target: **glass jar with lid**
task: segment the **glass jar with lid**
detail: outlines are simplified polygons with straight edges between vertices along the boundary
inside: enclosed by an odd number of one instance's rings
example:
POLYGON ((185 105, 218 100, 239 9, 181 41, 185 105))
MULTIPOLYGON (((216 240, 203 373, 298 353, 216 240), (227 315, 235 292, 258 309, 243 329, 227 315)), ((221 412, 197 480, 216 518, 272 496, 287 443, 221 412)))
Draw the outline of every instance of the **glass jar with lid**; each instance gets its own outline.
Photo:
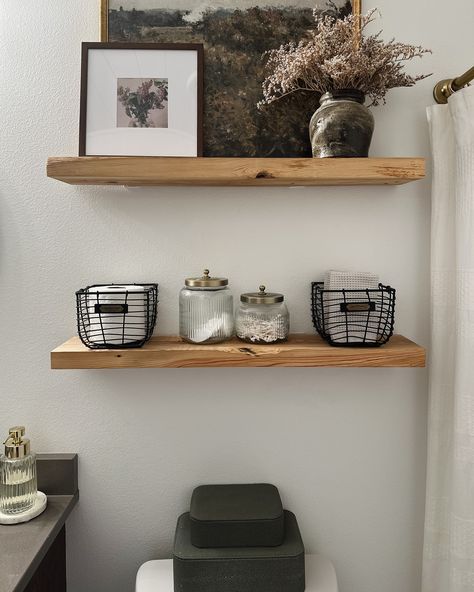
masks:
POLYGON ((211 277, 209 270, 205 269, 202 277, 192 278, 187 278, 179 297, 179 315, 180 335, 184 340, 194 343, 215 343, 227 340, 233 336, 234 329, 233 298, 228 286, 228 278, 211 277))
POLYGON ((266 292, 266 287, 261 285, 258 292, 242 294, 240 298, 241 302, 236 314, 236 331, 237 337, 246 342, 266 344, 286 341, 289 333, 289 313, 285 303, 283 294, 266 292))

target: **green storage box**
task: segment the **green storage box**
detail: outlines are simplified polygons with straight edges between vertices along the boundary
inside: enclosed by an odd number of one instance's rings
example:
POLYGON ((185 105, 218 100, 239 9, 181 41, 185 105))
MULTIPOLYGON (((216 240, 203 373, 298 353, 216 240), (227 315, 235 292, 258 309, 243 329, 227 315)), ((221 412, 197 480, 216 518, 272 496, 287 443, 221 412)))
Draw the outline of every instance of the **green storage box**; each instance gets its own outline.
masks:
POLYGON ((173 559, 174 585, 174 592, 305 592, 305 582, 304 547, 296 519, 292 512, 284 511, 285 533, 283 544, 276 547, 199 548, 191 544, 191 522, 189 513, 183 514, 178 520, 175 538, 173 559))
POLYGON ((205 485, 197 487, 193 492, 190 509, 191 537, 192 544, 200 548, 277 546, 282 544, 284 537, 284 514, 281 499, 277 488, 270 484, 236 484, 234 485, 205 485))

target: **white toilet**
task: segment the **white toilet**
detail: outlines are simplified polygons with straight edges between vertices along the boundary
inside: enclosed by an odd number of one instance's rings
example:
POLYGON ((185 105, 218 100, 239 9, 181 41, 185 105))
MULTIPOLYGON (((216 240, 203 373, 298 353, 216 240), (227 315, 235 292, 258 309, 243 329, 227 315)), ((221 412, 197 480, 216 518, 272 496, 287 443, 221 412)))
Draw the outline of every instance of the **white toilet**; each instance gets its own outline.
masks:
MULTIPOLYGON (((173 592, 173 562, 170 558, 166 560, 159 560, 149 561, 143 564, 139 569, 137 574, 135 592, 173 592)), ((335 570, 331 562, 320 555, 306 555, 305 560, 306 582, 306 588, 305 592, 338 592, 338 588, 335 570)))

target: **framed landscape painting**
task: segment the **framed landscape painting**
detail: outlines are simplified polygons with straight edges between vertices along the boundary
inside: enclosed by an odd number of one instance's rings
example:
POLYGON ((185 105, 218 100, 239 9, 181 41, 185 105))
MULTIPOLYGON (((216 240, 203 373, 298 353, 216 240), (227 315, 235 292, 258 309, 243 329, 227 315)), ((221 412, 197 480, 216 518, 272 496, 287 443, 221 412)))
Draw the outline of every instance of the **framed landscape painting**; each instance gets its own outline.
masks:
POLYGON ((102 0, 102 41, 128 43, 203 43, 205 56, 204 77, 204 156, 277 157, 311 157, 308 123, 319 103, 319 97, 312 93, 303 93, 288 97, 261 110, 257 110, 257 103, 262 97, 262 83, 265 72, 264 53, 292 40, 299 41, 314 24, 313 8, 319 13, 341 18, 353 12, 360 14, 360 0, 102 0))

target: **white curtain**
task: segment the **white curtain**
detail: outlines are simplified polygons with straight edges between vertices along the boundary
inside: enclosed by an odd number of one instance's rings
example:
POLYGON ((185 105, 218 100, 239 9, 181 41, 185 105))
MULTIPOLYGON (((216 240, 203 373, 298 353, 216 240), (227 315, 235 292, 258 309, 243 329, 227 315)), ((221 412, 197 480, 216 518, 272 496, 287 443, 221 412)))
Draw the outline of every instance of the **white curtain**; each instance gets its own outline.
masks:
POLYGON ((432 219, 432 337, 430 355, 430 386, 427 489, 423 567, 423 592, 474 592, 474 87, 468 87, 454 94, 447 105, 438 105, 428 108, 433 160, 432 219))

